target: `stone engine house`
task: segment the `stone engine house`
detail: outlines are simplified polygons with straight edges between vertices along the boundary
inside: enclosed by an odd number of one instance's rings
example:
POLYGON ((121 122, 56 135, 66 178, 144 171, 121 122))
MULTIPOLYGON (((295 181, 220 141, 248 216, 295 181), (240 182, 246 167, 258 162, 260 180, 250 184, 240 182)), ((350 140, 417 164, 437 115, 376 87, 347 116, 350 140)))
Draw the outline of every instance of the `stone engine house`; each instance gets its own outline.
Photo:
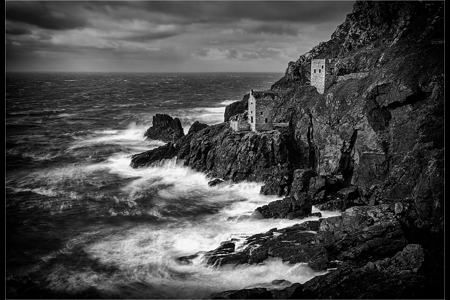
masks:
POLYGON ((267 131, 273 129, 273 122, 272 111, 274 104, 274 100, 278 97, 277 93, 270 91, 255 91, 251 90, 248 101, 248 115, 250 126, 252 131, 267 131))
POLYGON ((272 110, 274 105, 274 101, 279 98, 277 92, 267 91, 255 91, 251 90, 248 101, 248 110, 241 114, 233 116, 230 120, 230 126, 235 132, 250 131, 256 132, 261 131, 269 131, 274 129, 274 126, 285 126, 285 124, 274 124, 273 119, 272 110))
POLYGON ((311 59, 311 65, 310 84, 316 87, 318 92, 322 95, 328 87, 335 82, 336 78, 335 73, 336 75, 335 59, 311 59))

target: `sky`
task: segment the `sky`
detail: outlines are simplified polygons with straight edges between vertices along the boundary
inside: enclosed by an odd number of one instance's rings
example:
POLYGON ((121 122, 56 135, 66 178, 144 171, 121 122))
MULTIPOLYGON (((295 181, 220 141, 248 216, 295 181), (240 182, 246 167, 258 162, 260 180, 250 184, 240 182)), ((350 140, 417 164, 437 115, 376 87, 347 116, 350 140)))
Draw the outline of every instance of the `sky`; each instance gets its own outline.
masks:
POLYGON ((293 61, 321 42, 329 40, 336 27, 344 21, 347 14, 352 11, 353 1, 188 1, 5 1, 5 27, 6 71, 107 72, 284 72, 289 61, 293 61))

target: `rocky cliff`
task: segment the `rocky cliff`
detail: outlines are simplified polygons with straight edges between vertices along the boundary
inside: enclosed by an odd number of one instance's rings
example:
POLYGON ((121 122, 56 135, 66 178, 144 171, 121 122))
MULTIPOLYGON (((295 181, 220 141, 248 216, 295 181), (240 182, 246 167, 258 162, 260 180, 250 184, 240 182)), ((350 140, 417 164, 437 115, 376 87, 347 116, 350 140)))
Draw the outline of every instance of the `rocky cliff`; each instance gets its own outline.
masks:
MULTIPOLYGON (((264 289, 229 291, 212 296, 221 298, 443 298, 444 276, 444 62, 444 2, 411 2, 357 1, 344 23, 337 28, 329 41, 321 43, 288 65, 285 75, 270 88, 281 96, 274 102, 274 122, 290 122, 290 128, 275 134, 233 133, 226 123, 208 127, 182 138, 177 142, 133 157, 133 167, 143 166, 164 158, 177 157, 196 170, 208 172, 211 176, 234 180, 264 180, 263 193, 286 195, 284 199, 257 209, 257 217, 301 217, 309 214, 311 205, 326 209, 338 209, 345 211, 341 217, 330 218, 281 230, 275 229, 246 239, 247 248, 236 251, 233 241, 226 241, 222 246, 207 253, 205 263, 219 267, 226 264, 260 263, 268 258, 278 258, 290 263, 305 262, 317 270, 330 270, 326 275, 319 276, 303 284, 295 284, 283 290, 275 291, 264 289), (309 84, 311 61, 315 58, 335 58, 338 79, 321 94, 309 84)), ((245 110, 246 97, 226 108, 225 120, 245 110)))
MULTIPOLYGON (((285 75, 270 88, 281 95, 274 108, 275 122, 292 121, 295 140, 301 154, 302 165, 320 174, 311 178, 308 192, 313 198, 313 203, 323 208, 338 208, 343 210, 354 205, 389 205, 395 208, 395 223, 407 243, 418 244, 427 252, 423 269, 430 278, 425 285, 419 285, 430 295, 420 296, 419 290, 411 294, 395 282, 402 279, 386 279, 386 273, 380 269, 369 277, 379 281, 380 292, 364 292, 361 287, 356 288, 338 278, 347 277, 364 286, 357 278, 373 269, 352 266, 326 276, 326 283, 342 292, 336 292, 315 280, 317 294, 306 293, 303 297, 376 297, 443 297, 444 167, 444 2, 404 2, 358 1, 344 23, 337 28, 329 41, 321 43, 295 61, 289 63, 285 75), (312 58, 335 58, 338 78, 322 95, 309 85, 310 63, 312 58), (344 289, 338 288, 337 282, 343 282, 344 289)), ((394 259, 391 253, 385 255, 384 260, 394 259)), ((360 233, 354 233, 352 238, 364 236, 360 233)))
POLYGON ((372 199, 377 203, 400 203, 404 207, 408 207, 408 222, 415 227, 428 230, 432 233, 443 233, 444 109, 444 44, 443 2, 361 2, 357 1, 344 23, 337 28, 328 42, 321 43, 289 66, 284 77, 272 86, 272 90, 277 91, 284 96, 275 104, 275 117, 277 121, 293 120, 296 140, 303 154, 304 162, 319 173, 340 174, 353 184, 366 191, 375 185, 377 189, 372 199), (339 75, 366 71, 366 76, 356 77, 334 83, 322 95, 309 85, 309 66, 311 58, 336 58, 339 75))

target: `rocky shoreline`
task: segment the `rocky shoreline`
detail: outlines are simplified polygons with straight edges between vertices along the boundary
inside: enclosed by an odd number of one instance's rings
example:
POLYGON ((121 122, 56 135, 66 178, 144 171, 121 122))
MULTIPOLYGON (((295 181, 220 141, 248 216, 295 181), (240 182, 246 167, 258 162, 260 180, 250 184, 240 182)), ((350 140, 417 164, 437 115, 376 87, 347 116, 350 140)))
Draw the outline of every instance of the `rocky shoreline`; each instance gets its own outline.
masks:
MULTIPOLYGON (((207 173, 213 180, 211 186, 227 179, 236 182, 247 180, 265 182, 260 193, 275 195, 283 198, 256 209, 253 218, 302 218, 310 216, 313 205, 323 210, 342 210, 342 216, 310 221, 279 230, 275 229, 249 237, 244 241, 244 247, 237 250, 233 241, 225 241, 218 249, 211 249, 205 255, 205 264, 219 268, 224 265, 257 264, 273 257, 291 263, 307 263, 313 270, 328 272, 302 284, 296 283, 277 289, 257 288, 223 292, 210 296, 217 299, 352 298, 444 298, 444 138, 444 46, 432 41, 443 40, 443 2, 358 2, 344 23, 337 28, 329 41, 320 44, 294 62, 290 62, 285 75, 270 88, 281 96, 274 104, 274 122, 288 122, 291 126, 268 132, 234 132, 227 123, 231 116, 245 112, 248 96, 226 107, 224 123, 210 126, 195 123, 186 135, 180 133, 181 124, 162 116, 164 129, 156 121, 149 137, 164 140, 169 144, 132 156, 131 166, 135 168, 148 166, 164 159, 176 158, 195 170, 207 173), (336 58, 339 75, 346 79, 337 81, 321 94, 309 84, 309 67, 312 58, 331 58, 336 58)), ((194 255, 179 260, 187 264, 194 255)))

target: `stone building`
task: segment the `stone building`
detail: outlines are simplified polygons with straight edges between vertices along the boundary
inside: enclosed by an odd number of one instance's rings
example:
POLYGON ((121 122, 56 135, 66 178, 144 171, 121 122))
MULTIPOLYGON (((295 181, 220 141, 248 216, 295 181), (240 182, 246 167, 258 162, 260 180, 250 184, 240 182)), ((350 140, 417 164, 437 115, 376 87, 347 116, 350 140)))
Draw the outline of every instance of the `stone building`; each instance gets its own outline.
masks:
POLYGON ((255 91, 251 90, 248 101, 248 113, 251 130, 255 132, 259 131, 263 131, 272 130, 273 128, 272 110, 274 105, 274 101, 277 99, 278 95, 276 92, 268 91, 255 91))
POLYGON ((276 92, 268 91, 255 91, 251 90, 248 101, 248 109, 243 113, 232 116, 229 120, 229 124, 232 129, 237 132, 253 131, 254 132, 268 131, 272 130, 276 127, 287 127, 289 123, 273 123, 273 117, 272 110, 274 106, 274 101, 278 99, 278 95, 276 92))
POLYGON ((250 125, 250 123, 248 119, 248 111, 243 112, 245 113, 235 115, 230 118, 229 121, 230 126, 234 131, 239 132, 245 131, 249 131, 251 130, 250 125))
POLYGON ((328 87, 335 82, 336 78, 335 73, 336 75, 335 59, 311 59, 311 67, 310 84, 316 87, 318 92, 322 95, 328 87))

